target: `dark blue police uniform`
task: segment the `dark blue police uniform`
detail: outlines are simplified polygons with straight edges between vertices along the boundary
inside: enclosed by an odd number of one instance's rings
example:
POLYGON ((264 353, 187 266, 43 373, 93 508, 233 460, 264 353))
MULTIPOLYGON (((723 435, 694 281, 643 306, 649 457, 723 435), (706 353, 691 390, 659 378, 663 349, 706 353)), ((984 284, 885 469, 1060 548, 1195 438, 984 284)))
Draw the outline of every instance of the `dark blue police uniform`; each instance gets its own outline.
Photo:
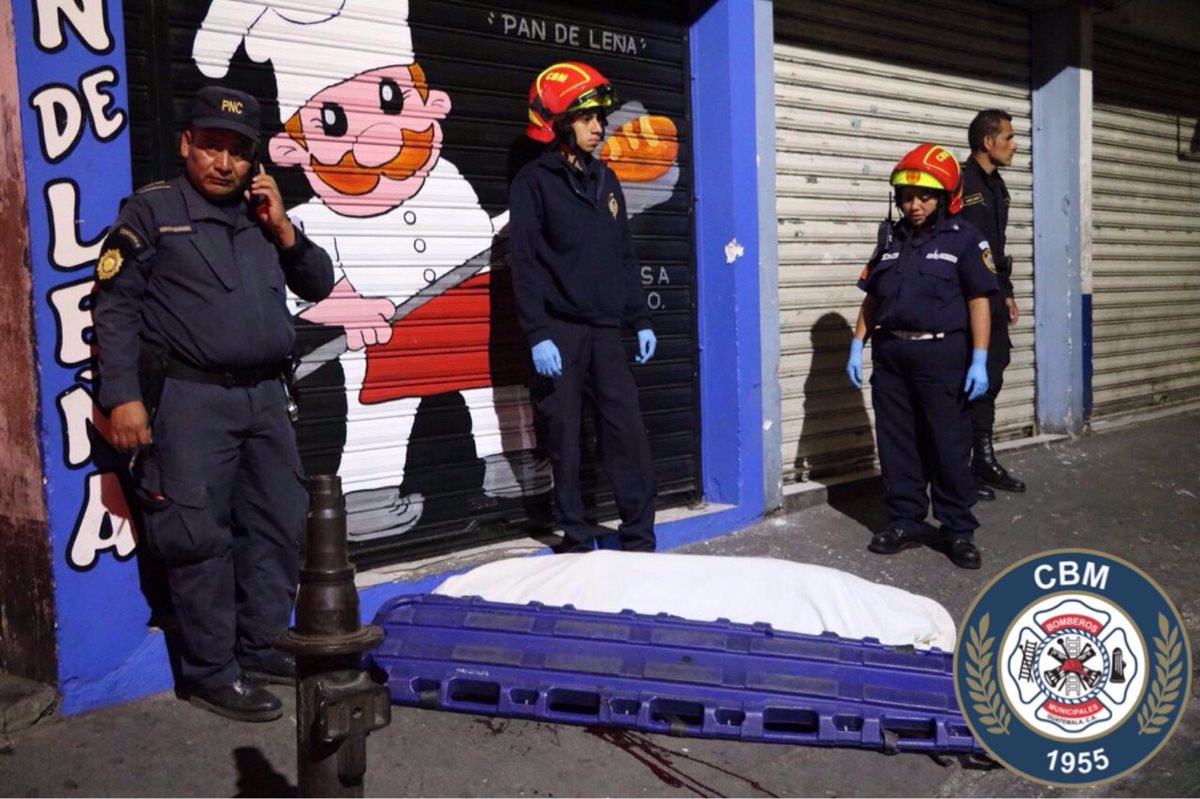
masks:
POLYGON ((991 433, 994 425, 995 403, 1003 384, 1003 374, 1011 359, 1011 344, 1009 332, 1009 317, 1005 299, 1015 296, 1011 279, 1012 263, 1006 252, 1006 229, 1009 215, 1010 195, 998 168, 987 174, 974 158, 968 158, 963 168, 963 206, 958 217, 974 225, 990 244, 1001 290, 990 296, 991 330, 987 362, 988 390, 968 405, 975 437, 991 433))
POLYGON ((871 322, 873 372, 871 381, 878 447, 890 525, 914 536, 922 531, 928 508, 927 485, 931 487, 934 514, 945 537, 971 536, 978 525, 971 508, 975 500, 975 484, 969 468, 971 432, 963 386, 971 351, 967 297, 990 295, 998 290, 988 244, 974 227, 949 216, 936 223, 931 231, 914 231, 905 221, 897 225, 891 243, 870 260, 857 285, 876 300, 871 322))
POLYGON ((590 550, 596 530, 586 522, 580 479, 580 435, 584 396, 591 396, 601 417, 600 434, 602 453, 621 519, 618 532, 623 550, 653 551, 655 486, 648 438, 638 402, 637 388, 618 326, 623 322, 640 331, 652 328, 640 281, 640 271, 626 214, 625 199, 616 175, 602 161, 585 156, 585 169, 577 170, 556 152, 548 152, 519 171, 510 189, 510 230, 514 295, 521 324, 531 347, 549 338, 560 349, 563 375, 552 379, 537 378, 531 394, 544 424, 553 470, 557 520, 564 532, 564 549, 590 550))
POLYGON ((183 679, 206 688, 225 685, 269 655, 274 637, 286 629, 298 578, 298 540, 304 529, 307 499, 282 377, 294 343, 293 323, 285 301, 285 285, 305 300, 322 300, 333 288, 333 270, 329 256, 297 230, 295 246, 282 251, 250 215, 244 202, 218 206, 207 199, 184 176, 145 187, 125 200, 97 264, 98 293, 94 316, 99 349, 100 403, 107 409, 137 399, 157 406, 152 419, 153 444, 138 459, 135 478, 145 514, 145 538, 167 565, 168 581, 185 651, 181 667, 183 679), (139 380, 139 353, 144 374, 150 360, 166 368, 160 397, 144 396, 139 380))

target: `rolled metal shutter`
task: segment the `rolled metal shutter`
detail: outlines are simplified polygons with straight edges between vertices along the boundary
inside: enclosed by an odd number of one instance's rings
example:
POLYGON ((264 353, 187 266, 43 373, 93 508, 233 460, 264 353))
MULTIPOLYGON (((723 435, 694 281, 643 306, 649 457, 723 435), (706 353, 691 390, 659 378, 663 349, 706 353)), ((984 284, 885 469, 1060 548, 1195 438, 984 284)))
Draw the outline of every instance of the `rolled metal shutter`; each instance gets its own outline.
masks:
MULTIPOLYGON (((699 431, 686 28, 679 5, 663 1, 588 7, 536 2, 509 3, 502 8, 461 0, 358 0, 275 3, 271 0, 126 0, 135 162, 138 183, 178 173, 173 132, 197 86, 218 81, 249 90, 263 99, 264 144, 273 158, 344 136, 361 104, 384 100, 336 92, 304 114, 305 102, 365 71, 391 67, 403 91, 412 80, 427 117, 442 113, 440 157, 419 167, 428 177, 415 196, 360 217, 326 202, 309 160, 292 167, 270 162, 291 212, 356 283, 412 312, 394 325, 391 343, 343 353, 342 325, 300 322, 297 350, 304 360, 298 440, 308 473, 341 473, 347 498, 352 553, 358 565, 457 549, 495 539, 525 535, 550 519, 549 463, 534 447, 533 413, 524 388, 529 349, 515 322, 506 262, 501 256, 455 271, 478 252, 506 250, 507 184, 518 167, 536 155, 525 133, 528 86, 538 72, 556 61, 577 60, 593 64, 615 84, 622 104, 612 113, 603 155, 619 173, 628 202, 645 290, 660 343, 655 360, 634 370, 650 438, 660 507, 692 502, 699 493, 699 431), (421 290, 437 299, 404 305, 421 290)), ((584 425, 584 498, 600 521, 617 515, 599 458, 598 421, 588 415, 584 425)))
POLYGON ((1092 290, 1093 316, 1092 419, 1106 420, 1126 414, 1191 404, 1200 400, 1200 254, 1200 126, 1195 99, 1200 96, 1200 53, 1140 39, 1130 34, 1097 27, 1094 48, 1092 290))
POLYGON ((1020 147, 1012 168, 1003 171, 1012 196, 1006 251, 1015 258, 1014 284, 1022 318, 1012 332, 1012 359, 997 406, 996 433, 1002 439, 1030 436, 1035 432, 1032 276, 1032 184, 1030 150, 1030 37, 1028 13, 990 3, 939 1, 906 7, 883 0, 840 0, 818 3, 791 0, 775 3, 775 73, 783 462, 784 483, 826 478, 870 467, 876 461, 869 392, 850 389, 843 374, 848 344, 862 296, 854 282, 874 247, 878 221, 886 216, 891 199, 887 179, 897 158, 920 141, 934 141, 950 147, 960 159, 967 156, 966 129, 977 110, 996 106, 1011 112, 1020 147))

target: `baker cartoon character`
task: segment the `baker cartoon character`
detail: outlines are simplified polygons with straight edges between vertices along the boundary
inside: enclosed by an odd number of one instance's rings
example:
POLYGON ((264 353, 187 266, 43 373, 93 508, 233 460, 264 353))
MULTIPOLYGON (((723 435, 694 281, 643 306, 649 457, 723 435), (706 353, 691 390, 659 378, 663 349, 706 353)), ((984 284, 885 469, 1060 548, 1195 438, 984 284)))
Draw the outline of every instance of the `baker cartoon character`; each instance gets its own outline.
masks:
MULTIPOLYGON (((303 12, 273 3, 214 0, 193 47, 197 66, 210 77, 222 77, 241 42, 252 60, 273 62, 283 129, 269 142, 270 159, 282 166, 302 166, 315 197, 288 212, 334 259, 338 280, 331 297, 317 304, 293 303, 300 319, 344 330, 343 335, 305 355, 297 374, 302 379, 333 358, 339 361, 345 377, 346 437, 338 469, 344 484, 350 536, 360 540, 403 533, 420 521, 424 498, 418 493, 401 494, 409 439, 422 397, 460 391, 470 413, 477 457, 485 464, 481 488, 487 497, 521 497, 550 489, 549 463, 533 454, 534 435, 523 361, 496 366, 489 315, 491 265, 504 257, 506 212, 489 219, 468 181, 440 153, 443 121, 452 108, 448 94, 429 87, 412 51, 407 2, 392 0, 312 0, 303 12)), ((631 215, 669 198, 678 177, 674 126, 664 117, 649 117, 633 102, 613 114, 613 131, 600 153, 622 177, 631 215)))
POLYGON ((343 328, 344 336, 306 355, 297 372, 301 380, 332 357, 340 360, 347 392, 346 437, 338 471, 344 482, 350 536, 359 539, 402 533, 420 520, 423 498, 419 494, 401 495, 409 436, 421 397, 460 390, 471 416, 477 456, 485 462, 484 491, 518 495, 549 490, 549 468, 543 459, 531 457, 534 439, 528 393, 519 377, 495 389, 488 365, 489 331, 476 324, 454 324, 473 311, 486 321, 492 240, 508 215, 490 219, 470 185, 451 162, 440 158, 441 125, 452 105, 446 92, 430 89, 412 54, 406 3, 389 0, 346 0, 302 15, 289 8, 268 4, 215 0, 194 45, 196 64, 209 75, 222 74, 241 40, 252 60, 273 62, 283 130, 269 142, 270 159, 281 166, 301 166, 316 196, 288 214, 334 257, 338 280, 331 297, 313 306, 295 302, 296 313, 306 321, 343 328), (457 308, 444 298, 435 308, 422 305, 456 285, 457 308), (348 38, 360 46, 343 47, 348 38))

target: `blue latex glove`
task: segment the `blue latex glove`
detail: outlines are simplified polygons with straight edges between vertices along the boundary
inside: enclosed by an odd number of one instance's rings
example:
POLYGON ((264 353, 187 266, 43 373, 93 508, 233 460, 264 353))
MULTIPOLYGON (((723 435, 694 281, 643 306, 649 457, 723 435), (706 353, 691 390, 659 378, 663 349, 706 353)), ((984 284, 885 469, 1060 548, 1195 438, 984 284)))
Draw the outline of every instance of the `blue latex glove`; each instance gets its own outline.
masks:
POLYGON ((862 356, 864 345, 863 341, 856 338, 852 338, 849 357, 846 367, 846 373, 851 384, 857 389, 861 389, 862 385, 862 356))
POLYGON ((989 384, 986 366, 988 349, 973 349, 971 364, 968 369, 963 389, 967 394, 968 400, 975 400, 988 390, 989 384))
POLYGON ((637 331, 638 347, 639 351, 635 359, 636 363, 643 364, 649 361, 655 355, 657 338, 651 329, 646 329, 637 331))
POLYGON ((552 340, 546 339, 534 345, 531 351, 536 373, 545 378, 558 377, 562 375, 562 362, 559 350, 552 340))

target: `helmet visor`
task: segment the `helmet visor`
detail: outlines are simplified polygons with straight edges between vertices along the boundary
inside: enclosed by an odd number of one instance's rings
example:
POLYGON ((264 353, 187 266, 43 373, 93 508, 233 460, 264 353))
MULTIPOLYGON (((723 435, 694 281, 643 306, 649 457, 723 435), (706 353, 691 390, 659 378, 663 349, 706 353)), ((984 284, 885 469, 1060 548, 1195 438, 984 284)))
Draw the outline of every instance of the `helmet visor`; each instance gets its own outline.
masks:
POLYGON ((617 98, 611 84, 605 83, 594 87, 580 94, 568 108, 566 113, 571 113, 596 108, 608 109, 615 105, 617 98))
POLYGON ((917 186, 926 187, 945 191, 946 188, 940 180, 926 171, 915 169, 898 169, 892 174, 890 182, 894 187, 917 186))

